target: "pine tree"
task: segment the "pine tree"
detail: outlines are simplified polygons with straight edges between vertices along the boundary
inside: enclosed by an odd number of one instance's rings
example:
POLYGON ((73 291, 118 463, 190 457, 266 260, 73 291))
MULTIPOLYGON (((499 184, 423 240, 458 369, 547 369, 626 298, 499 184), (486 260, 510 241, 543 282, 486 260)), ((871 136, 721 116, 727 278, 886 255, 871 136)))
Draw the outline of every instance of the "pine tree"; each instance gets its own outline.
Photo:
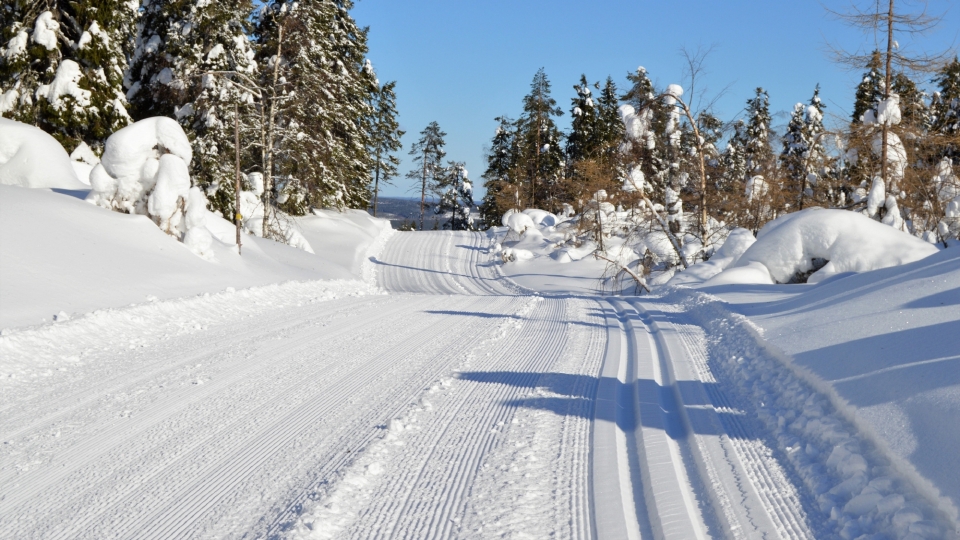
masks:
POLYGON ((504 213, 510 208, 519 209, 520 203, 520 186, 517 174, 516 122, 508 117, 502 116, 494 119, 499 123, 487 154, 487 168, 483 175, 486 192, 480 206, 480 214, 485 227, 493 226, 499 223, 504 213))
POLYGON ((825 159, 825 151, 822 140, 824 129, 822 121, 824 105, 820 101, 818 84, 808 105, 796 104, 783 141, 783 149, 781 153, 781 159, 789 186, 788 191, 792 191, 796 194, 797 208, 802 209, 806 199, 814 198, 814 190, 824 173, 825 159))
POLYGON ((474 205, 472 189, 472 184, 468 178, 464 163, 451 161, 438 179, 437 188, 440 194, 440 199, 435 211, 439 214, 450 213, 451 217, 449 221, 442 228, 456 231, 467 230, 475 230, 471 215, 471 211, 474 205))
POLYGON ((625 166, 630 168, 639 167, 650 190, 649 196, 653 200, 664 200, 670 179, 671 169, 675 153, 670 145, 666 129, 672 112, 659 97, 644 67, 639 67, 635 73, 630 73, 626 76, 631 83, 631 88, 619 98, 633 108, 638 116, 642 117, 646 128, 640 140, 632 140, 633 134, 627 134, 631 138, 625 148, 627 156, 625 166))
POLYGON ((83 142, 99 153, 108 135, 130 123, 123 92, 123 73, 126 68, 129 39, 136 14, 128 3, 116 0, 103 1, 89 0, 34 2, 17 0, 5 4, 0 12, 0 56, 0 114, 37 126, 54 136, 70 151, 83 142))
POLYGON ((446 133, 442 131, 436 121, 431 121, 420 134, 421 138, 413 144, 409 153, 414 157, 413 161, 418 165, 406 174, 408 178, 420 181, 421 187, 420 220, 420 230, 423 230, 424 213, 427 193, 435 193, 439 182, 444 173, 443 160, 446 154, 444 149, 446 133))
POLYGON ((619 113, 619 101, 616 84, 608 75, 598 100, 598 135, 601 151, 611 154, 616 153, 617 148, 624 135, 624 126, 619 113))
POLYGON ((956 57, 944 66, 934 79, 938 89, 934 96, 932 107, 931 129, 942 140, 937 157, 947 157, 951 159, 954 165, 960 165, 960 60, 956 57))
POLYGON ((550 83, 542 67, 535 75, 531 85, 531 92, 523 99, 523 114, 518 121, 518 159, 528 190, 527 194, 530 208, 541 204, 549 210, 557 205, 556 193, 564 163, 561 145, 562 136, 553 118, 564 114, 550 94, 550 83))
POLYGON ((776 189, 773 176, 775 165, 769 139, 770 129, 769 96, 763 88, 756 88, 755 97, 747 101, 746 113, 748 118, 744 133, 743 154, 746 172, 746 189, 750 210, 750 227, 755 233, 767 221, 775 217, 775 201, 773 200, 776 189))
POLYGON ((274 15, 261 18, 256 33, 266 67, 264 87, 277 88, 277 95, 267 107, 276 107, 277 139, 275 143, 276 159, 271 161, 269 176, 278 178, 277 186, 270 186, 279 194, 284 190, 301 191, 304 195, 304 206, 366 208, 370 198, 370 185, 376 159, 368 153, 374 113, 371 104, 379 87, 372 65, 366 60, 367 46, 366 29, 359 28, 349 14, 354 2, 347 0, 311 0, 300 2, 274 0, 265 6, 265 12, 274 15))
POLYGON ((577 96, 571 99, 571 112, 572 120, 571 131, 566 140, 566 154, 568 167, 584 159, 595 157, 600 141, 598 108, 592 97, 592 93, 585 75, 581 75, 580 83, 573 87, 577 96))
POLYGON ((234 162, 222 157, 234 154, 235 105, 252 102, 253 96, 230 81, 239 74, 255 78, 257 66, 248 38, 249 30, 248 18, 252 8, 250 0, 230 0, 214 2, 181 2, 145 2, 142 15, 137 27, 136 46, 126 79, 127 93, 135 119, 157 116, 175 117, 190 137, 194 154, 191 173, 194 184, 205 190, 212 206, 226 217, 231 217, 234 210, 234 162))
POLYGON ((375 95, 373 104, 374 114, 371 124, 370 152, 375 158, 374 170, 373 215, 376 216, 380 182, 388 183, 397 173, 400 160, 392 154, 402 148, 401 137, 406 133, 398 128, 395 89, 396 81, 391 81, 381 86, 375 95))

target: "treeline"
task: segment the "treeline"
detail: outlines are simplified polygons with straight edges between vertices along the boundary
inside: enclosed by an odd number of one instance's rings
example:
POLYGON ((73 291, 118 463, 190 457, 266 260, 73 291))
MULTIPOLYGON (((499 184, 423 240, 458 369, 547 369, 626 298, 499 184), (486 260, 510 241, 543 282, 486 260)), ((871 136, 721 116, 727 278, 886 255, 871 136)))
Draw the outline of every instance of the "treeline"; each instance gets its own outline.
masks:
POLYGON ((84 144, 99 155, 108 136, 134 121, 153 116, 174 117, 189 135, 194 151, 191 174, 195 185, 204 189, 212 207, 233 221, 236 195, 234 185, 237 152, 245 190, 263 191, 263 204, 298 216, 313 206, 366 208, 371 199, 371 180, 385 181, 395 174, 397 161, 390 154, 400 146, 393 83, 380 85, 367 56, 367 31, 351 19, 352 0, 272 0, 254 5, 250 0, 143 0, 139 3, 122 0, 9 0, 0 10, 0 115, 36 125, 55 136, 70 152, 84 144), (263 187, 251 185, 247 178, 262 180, 263 187))
POLYGON ((856 92, 852 117, 833 130, 824 127, 825 109, 817 86, 807 100, 795 106, 785 132, 773 132, 767 92, 759 87, 747 101, 742 119, 724 122, 709 110, 694 110, 678 84, 657 89, 643 67, 627 75, 630 86, 621 92, 609 77, 603 85, 580 78, 570 102, 571 130, 565 135, 557 127, 555 119, 564 113, 551 96, 550 84, 542 69, 535 76, 518 120, 501 117, 488 152, 482 215, 486 224, 496 226, 506 210, 536 207, 558 213, 577 213, 600 202, 591 200, 601 191, 610 203, 628 209, 644 205, 669 232, 679 252, 687 242, 699 244, 699 257, 708 257, 713 243, 735 226, 756 231, 778 215, 813 206, 860 211, 887 224, 937 243, 960 234, 960 184, 954 171, 960 160, 960 63, 955 57, 930 78, 936 90, 928 95, 907 72, 893 72, 887 80, 882 53, 872 54, 856 92))

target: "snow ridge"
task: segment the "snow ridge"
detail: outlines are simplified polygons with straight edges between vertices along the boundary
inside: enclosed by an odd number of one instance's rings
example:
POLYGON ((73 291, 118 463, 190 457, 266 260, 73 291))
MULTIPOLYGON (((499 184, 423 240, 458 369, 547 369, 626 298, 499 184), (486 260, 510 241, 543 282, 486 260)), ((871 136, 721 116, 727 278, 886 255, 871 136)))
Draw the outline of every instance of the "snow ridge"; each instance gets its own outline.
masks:
MULTIPOLYGON (((198 296, 162 301, 150 296, 145 303, 124 308, 98 310, 61 322, 16 329, 4 329, 0 339, 0 389, 6 390, 16 387, 42 385, 42 381, 56 370, 64 370, 83 362, 84 356, 128 343, 131 349, 149 346, 168 338, 198 332, 210 326, 259 315, 272 310, 331 300, 343 297, 382 294, 374 285, 354 280, 323 281, 289 282, 239 290, 230 287, 219 293, 204 293, 198 296)), ((10 393, 4 392, 0 405, 5 405, 10 393)))
POLYGON ((814 524, 822 524, 817 536, 849 538, 894 532, 897 538, 953 538, 957 531, 955 510, 940 498, 933 487, 907 464, 883 448, 868 426, 861 425, 849 408, 832 390, 763 341, 757 328, 743 316, 729 313, 716 298, 700 292, 676 291, 667 295, 663 300, 684 305, 687 312, 707 333, 711 369, 723 385, 737 393, 737 405, 748 416, 757 416, 771 435, 776 447, 801 480, 821 513, 820 517, 810 516, 814 524))

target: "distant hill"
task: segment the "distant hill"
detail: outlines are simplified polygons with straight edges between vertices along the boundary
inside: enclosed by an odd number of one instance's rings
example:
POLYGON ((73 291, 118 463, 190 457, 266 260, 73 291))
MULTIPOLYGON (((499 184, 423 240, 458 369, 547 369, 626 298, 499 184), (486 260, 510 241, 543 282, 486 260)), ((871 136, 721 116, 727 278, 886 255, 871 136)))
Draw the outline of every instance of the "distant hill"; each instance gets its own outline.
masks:
MULTIPOLYGON (((390 220, 394 229, 398 229, 405 223, 413 222, 419 224, 420 198, 397 198, 379 197, 377 217, 390 220)), ((428 198, 424 213, 424 230, 430 230, 442 227, 440 219, 434 212, 434 199, 428 198)), ((373 211, 372 207, 367 210, 372 215, 373 211)))

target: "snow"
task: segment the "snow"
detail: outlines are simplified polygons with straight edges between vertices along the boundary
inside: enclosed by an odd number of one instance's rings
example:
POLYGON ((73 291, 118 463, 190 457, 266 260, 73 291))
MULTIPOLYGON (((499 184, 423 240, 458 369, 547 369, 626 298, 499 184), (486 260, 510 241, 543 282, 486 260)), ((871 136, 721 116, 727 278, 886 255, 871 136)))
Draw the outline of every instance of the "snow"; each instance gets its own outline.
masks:
POLYGON ((741 283, 771 284, 792 282, 796 275, 816 270, 807 278, 807 283, 816 283, 836 274, 852 272, 865 272, 910 263, 937 253, 937 248, 913 236, 886 226, 854 212, 813 208, 781 217, 765 225, 758 235, 758 240, 724 271, 707 281, 706 285, 741 283), (815 269, 816 259, 821 259, 822 268, 815 269))
POLYGON ((69 157, 59 143, 53 137, 36 127, 0 117, 0 184, 36 188, 52 188, 72 190, 80 190, 88 187, 79 180, 74 170, 69 157))
POLYGON ((32 38, 35 43, 42 46, 48 50, 52 50, 57 48, 57 33, 59 30, 59 23, 53 19, 53 14, 49 11, 44 11, 37 17, 32 38))
MULTIPOLYGON (((43 190, 33 190, 0 185, 0 244, 3 255, 0 260, 0 329, 48 322, 55 313, 80 314, 103 308, 114 308, 142 302, 148 297, 167 299, 219 291, 227 287, 244 288, 294 280, 345 280, 361 278, 366 249, 389 230, 389 222, 374 219, 361 212, 322 212, 320 216, 306 216, 293 223, 318 251, 318 255, 244 234, 242 256, 236 253, 234 226, 208 210, 203 218, 205 227, 193 227, 182 243, 164 233, 145 216, 123 214, 102 209, 75 198, 43 190), (207 261, 191 252, 190 247, 208 255, 216 262, 207 261)), ((197 219, 188 209, 186 221, 197 219)), ((198 189, 189 190, 195 201, 198 189)))
POLYGON ((2 53, 5 58, 9 59, 13 59, 25 53, 28 45, 28 34, 23 30, 19 30, 8 42, 6 48, 4 48, 2 53))
MULTIPOLYGON (((956 418, 960 411, 960 384, 955 336, 960 332, 957 286, 960 281, 960 250, 947 249, 915 262, 825 281, 815 287, 789 290, 724 286, 701 289, 726 303, 723 308, 745 315, 766 342, 791 358, 785 362, 806 374, 812 385, 830 399, 835 399, 844 415, 865 440, 860 445, 875 445, 889 462, 887 470, 909 481, 955 523, 960 505, 960 476, 956 468, 956 450, 960 444, 956 418)), ((864 488, 843 506, 843 512, 884 517, 893 529, 903 531, 920 520, 929 520, 932 513, 917 511, 917 504, 881 487, 877 490, 864 488)), ((844 445, 836 443, 831 455, 833 464, 851 467, 844 445)), ((743 346, 731 337, 730 348, 743 346)), ((867 485, 879 487, 875 478, 867 485)), ((866 472, 870 478, 877 474, 875 470, 866 472)))
POLYGON ((89 186, 90 182, 90 175, 93 169, 100 161, 100 160, 86 143, 81 141, 79 145, 74 150, 70 155, 71 163, 77 176, 80 181, 89 186))
MULTIPOLYGON (((639 254, 667 258, 672 250, 661 231, 627 239, 609 231, 634 217, 596 193, 588 210, 603 222, 531 209, 507 212, 501 226, 485 232, 395 232, 363 211, 318 210, 282 225, 288 243, 304 242, 314 253, 244 233, 238 254, 234 226, 206 209, 204 194, 188 182, 189 145, 155 121, 116 139, 90 174, 96 193, 128 193, 167 228, 183 228, 182 243, 143 214, 113 212, 58 191, 0 184, 0 466, 0 529, 15 538, 189 537, 368 538, 382 536, 497 538, 956 538, 959 517, 960 369, 958 362, 960 249, 940 249, 855 212, 813 209, 782 216, 754 235, 744 229, 731 230, 712 256, 641 297, 616 293, 596 252, 640 271, 639 254), (807 285, 776 285, 808 272, 807 285)), ((72 175, 71 161, 58 145, 62 168, 34 160, 30 174, 62 180, 72 175)), ((262 179, 250 178, 254 191, 240 193, 246 225, 255 229, 262 179)), ((41 143, 0 142, 0 152, 36 151, 41 143)), ((90 164, 89 149, 77 149, 72 162, 90 164)), ((32 127, 4 122, 30 138, 32 127)), ((896 211, 889 194, 876 202, 896 211)))
POLYGON ((65 105, 62 97, 68 96, 73 98, 73 106, 81 110, 90 106, 91 91, 80 88, 79 83, 83 76, 80 66, 72 60, 63 60, 58 67, 53 82, 48 85, 41 85, 37 90, 38 96, 42 96, 56 109, 62 109, 65 105))

